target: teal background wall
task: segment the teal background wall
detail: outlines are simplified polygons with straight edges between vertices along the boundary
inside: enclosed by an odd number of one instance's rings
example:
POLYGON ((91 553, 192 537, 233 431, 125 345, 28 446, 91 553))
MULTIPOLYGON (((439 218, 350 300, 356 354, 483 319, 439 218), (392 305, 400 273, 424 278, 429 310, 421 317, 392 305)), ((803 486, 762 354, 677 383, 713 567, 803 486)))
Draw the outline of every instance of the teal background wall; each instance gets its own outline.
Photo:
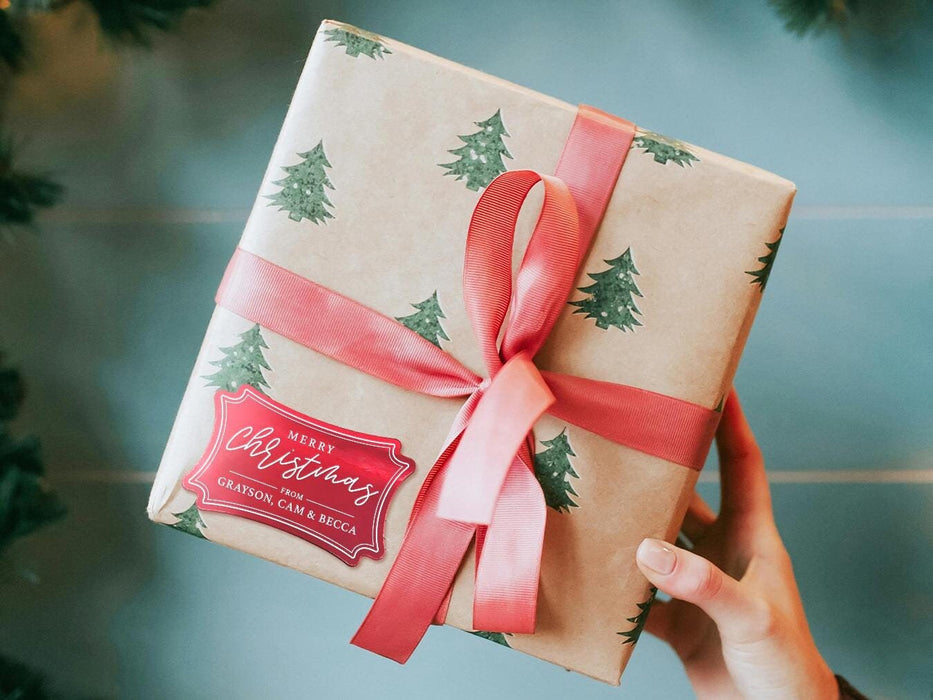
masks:
MULTIPOLYGON (((829 34, 800 40, 787 33, 765 2, 440 2, 324 2, 221 0, 212 11, 190 16, 178 34, 160 37, 152 51, 108 52, 76 8, 46 30, 40 71, 14 87, 9 119, 26 141, 26 160, 49 166, 68 188, 67 202, 42 217, 39 231, 0 245, 0 342, 27 376, 31 391, 19 429, 41 435, 51 480, 69 504, 68 519, 16 544, 9 558, 16 573, 0 582, 0 650, 44 669, 55 687, 75 695, 136 698, 467 698, 672 698, 692 696, 681 667, 665 645, 643 636, 620 691, 452 629, 434 628, 406 668, 347 646, 369 603, 364 599, 275 565, 150 524, 144 514, 148 489, 212 307, 213 292, 245 222, 315 28, 323 17, 343 20, 567 100, 594 104, 645 126, 753 163, 794 180, 801 191, 736 381, 769 463, 778 524, 791 553, 816 642, 831 665, 874 698, 929 698, 933 687, 933 401, 933 138, 933 29, 929 15, 897 42, 829 34)), ((715 503, 716 471, 713 463, 699 488, 715 503)))

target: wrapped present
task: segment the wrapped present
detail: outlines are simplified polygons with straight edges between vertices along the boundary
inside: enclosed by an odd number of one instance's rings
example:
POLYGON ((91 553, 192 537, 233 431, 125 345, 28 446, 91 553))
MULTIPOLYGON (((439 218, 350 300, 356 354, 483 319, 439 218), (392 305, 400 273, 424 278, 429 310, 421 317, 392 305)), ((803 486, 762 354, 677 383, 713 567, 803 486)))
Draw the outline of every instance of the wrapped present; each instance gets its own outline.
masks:
POLYGON ((443 622, 610 683, 617 683, 648 616, 653 591, 635 566, 634 551, 643 537, 676 537, 772 266, 796 189, 779 177, 587 107, 579 108, 347 25, 326 20, 318 31, 247 226, 218 291, 216 306, 160 466, 148 507, 152 520, 257 555, 376 599, 353 643, 404 662, 432 622, 443 622))

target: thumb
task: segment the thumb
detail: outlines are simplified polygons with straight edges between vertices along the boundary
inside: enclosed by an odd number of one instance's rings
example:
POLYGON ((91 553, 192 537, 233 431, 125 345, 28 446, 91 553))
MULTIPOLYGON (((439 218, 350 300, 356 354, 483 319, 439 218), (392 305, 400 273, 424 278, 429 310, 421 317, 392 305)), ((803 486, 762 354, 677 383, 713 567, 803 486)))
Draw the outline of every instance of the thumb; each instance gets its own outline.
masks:
POLYGON ((722 638, 737 641, 750 641, 749 637, 756 634, 760 629, 759 621, 765 612, 762 603, 754 596, 749 594, 739 581, 726 574, 706 559, 689 551, 660 540, 648 538, 642 541, 636 552, 637 564, 644 575, 661 591, 675 598, 695 605, 705 612, 716 624, 722 638))

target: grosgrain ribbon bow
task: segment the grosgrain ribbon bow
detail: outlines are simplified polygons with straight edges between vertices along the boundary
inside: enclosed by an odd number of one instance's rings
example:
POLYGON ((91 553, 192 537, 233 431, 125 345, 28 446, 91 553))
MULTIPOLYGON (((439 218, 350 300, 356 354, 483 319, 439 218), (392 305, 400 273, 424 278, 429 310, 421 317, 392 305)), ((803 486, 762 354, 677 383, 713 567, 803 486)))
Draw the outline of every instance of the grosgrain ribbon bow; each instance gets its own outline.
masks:
POLYGON ((500 492, 509 479, 509 490, 536 492, 523 498, 533 507, 544 507, 537 482, 530 474, 531 464, 529 452, 521 449, 535 422, 556 400, 531 360, 551 330, 570 291, 574 278, 579 245, 579 228, 575 204, 567 186, 557 178, 525 170, 504 173, 491 182, 476 205, 468 232, 463 278, 465 305, 490 378, 475 389, 480 397, 474 408, 465 406, 463 412, 471 414, 449 462, 438 506, 438 515, 445 519, 490 526, 500 492), (514 297, 512 291, 512 248, 518 212, 529 192, 539 181, 544 184, 544 204, 517 274, 514 297), (496 344, 502 330, 501 350, 496 344))
POLYGON ((476 628, 521 633, 534 632, 538 581, 546 516, 543 495, 533 472, 529 437, 533 424, 557 400, 531 360, 546 339, 570 292, 579 256, 580 234, 576 207, 568 187, 560 179, 526 170, 503 173, 491 182, 477 202, 468 230, 463 276, 464 302, 490 378, 478 378, 454 423, 446 447, 432 469, 413 512, 402 549, 377 600, 352 642, 399 660, 406 660, 431 620, 444 621, 451 582, 472 539, 476 536, 476 565, 472 621, 476 628), (512 247, 519 210, 533 187, 543 182, 544 203, 512 288, 512 247))

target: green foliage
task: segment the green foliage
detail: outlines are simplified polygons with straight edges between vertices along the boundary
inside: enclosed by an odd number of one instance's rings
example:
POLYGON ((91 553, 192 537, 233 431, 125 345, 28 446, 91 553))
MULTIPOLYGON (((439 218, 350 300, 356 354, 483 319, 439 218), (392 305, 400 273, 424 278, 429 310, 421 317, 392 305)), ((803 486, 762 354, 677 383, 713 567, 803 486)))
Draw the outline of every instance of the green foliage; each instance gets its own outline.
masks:
POLYGON ((25 58, 25 45, 12 17, 12 13, 0 10, 0 60, 8 66, 13 71, 19 70, 22 66, 25 58))
POLYGON ((775 258, 783 238, 784 228, 780 228, 778 239, 771 243, 767 242, 765 244, 769 251, 766 255, 757 258, 758 261, 762 263, 762 268, 752 271, 746 271, 746 274, 752 276, 751 284, 759 284, 759 292, 763 292, 769 279, 775 258))
POLYGON ((180 513, 172 513, 179 520, 170 526, 176 529, 202 539, 207 539, 201 529, 207 527, 202 518, 195 502, 188 509, 180 513))
POLYGON ((507 647, 511 648, 504 634, 500 632, 473 631, 471 634, 488 640, 507 647))
MULTIPOLYGON (((116 41, 148 46, 150 30, 168 31, 175 28, 189 9, 208 7, 214 0, 86 0, 97 16, 98 23, 104 36, 116 41)), ((11 34, 7 30, 15 20, 34 14, 53 12, 69 4, 72 0, 11 0, 9 7, 5 11, 0 8, 0 57, 16 68, 8 59, 7 50, 11 51, 15 60, 23 57, 22 43, 15 31, 11 34)))
POLYGON ((570 456, 576 456, 572 449, 565 428, 561 433, 549 440, 540 442, 548 448, 534 455, 534 467, 535 475, 542 488, 546 504, 559 512, 570 512, 570 508, 579 506, 570 498, 577 495, 569 481, 569 477, 580 478, 572 466, 570 460, 570 456))
POLYGON ((644 629, 651 606, 657 593, 657 588, 653 586, 650 589, 650 595, 644 602, 636 604, 639 612, 635 617, 626 618, 628 622, 634 623, 634 627, 627 631, 616 633, 626 638, 622 644, 635 644, 644 629))
POLYGON ((10 11, 15 13, 20 12, 46 12, 61 8, 66 5, 68 0, 8 0, 10 4, 10 11))
POLYGON ((850 18, 858 9, 859 4, 853 0, 770 0, 770 4, 775 7, 778 13, 784 20, 786 29, 801 37, 810 31, 818 33, 830 26, 844 26, 850 18))
POLYGON ((272 200, 270 206, 278 205, 280 211, 288 210, 290 219, 300 222, 304 217, 317 225, 334 216, 324 207, 334 207, 327 196, 324 188, 334 189, 324 169, 332 167, 325 154, 321 140, 312 150, 298 154, 303 162, 283 167, 288 176, 273 183, 283 188, 280 192, 266 196, 272 200))
POLYGON ((692 166, 692 162, 699 162, 698 158, 686 149, 685 144, 657 133, 647 132, 633 139, 633 146, 644 149, 643 153, 649 153, 653 155, 655 161, 662 164, 673 162, 682 167, 686 165, 692 166))
POLYGON ((213 374, 204 376, 209 381, 208 386, 215 386, 230 392, 236 392, 243 384, 248 384, 261 393, 265 393, 263 387, 268 388, 269 386, 262 373, 262 369, 271 370, 261 350, 269 348, 261 334, 260 327, 257 323, 251 329, 240 334, 241 342, 231 347, 220 348, 224 356, 221 360, 211 361, 211 365, 218 367, 218 371, 213 374))
POLYGON ((2 356, 0 356, 0 553, 15 539, 27 535, 64 515, 65 509, 58 497, 45 486, 42 477, 44 470, 38 441, 35 437, 15 438, 10 430, 9 423, 17 416, 24 397, 23 383, 18 371, 2 366, 2 356))
POLYGON ((373 59, 385 57, 382 55, 392 53, 381 41, 381 37, 349 25, 345 25, 349 29, 331 29, 324 32, 327 37, 326 41, 335 42, 337 46, 346 47, 346 54, 353 57, 365 55, 373 59))
POLYGON ((53 697, 46 686, 45 678, 37 671, 21 663, 0 655, 0 700, 44 700, 53 697))
MULTIPOLYGON (((188 9, 209 6, 213 0, 86 0, 96 13, 102 32, 113 40, 148 45, 147 34, 149 29, 168 30, 175 26, 188 9)), ((62 187, 44 176, 24 173, 14 169, 11 143, 6 139, 0 139, 0 230, 9 225, 32 225, 38 209, 51 206, 58 202, 63 192, 62 187)), ((27 52, 20 26, 30 15, 55 11, 67 4, 67 0, 12 0, 5 9, 0 10, 0 69, 5 67, 11 71, 16 71, 23 67, 27 52)), ((5 77, 0 70, 0 82, 5 77)), ((0 2, 0 8, 6 4, 0 2)))
POLYGON ((456 180, 466 179, 467 188, 474 191, 487 186, 496 177, 507 170, 503 162, 503 157, 512 158, 503 141, 503 136, 509 136, 502 121, 499 109, 495 114, 484 121, 474 123, 481 129, 473 134, 457 136, 465 145, 447 152, 459 157, 457 161, 438 165, 449 170, 443 175, 454 175, 456 180))
POLYGON ((149 43, 148 33, 151 29, 166 31, 173 29, 178 24, 185 12, 193 8, 201 8, 209 6, 214 0, 87 0, 96 12, 101 29, 109 38, 119 41, 144 45, 149 43))
POLYGON ((11 139, 0 137, 0 229, 15 225, 31 225, 38 209, 52 206, 60 199, 63 192, 62 187, 43 176, 21 172, 16 169, 14 161, 14 150, 11 139))
POLYGON ((440 348, 440 339, 449 340, 439 320, 446 317, 439 306, 436 289, 431 297, 421 302, 410 305, 419 310, 415 313, 404 317, 396 317, 396 320, 440 348))
MULTIPOLYGON (((0 365, 0 422, 12 421, 17 415, 25 395, 25 385, 19 372, 12 368, 0 365)), ((2 355, 0 355, 0 363, 2 363, 2 355)))
POLYGON ((587 273, 594 283, 577 289, 589 295, 586 299, 568 302, 570 305, 580 307, 572 313, 584 313, 586 318, 594 318, 598 327, 605 330, 614 325, 624 332, 642 324, 633 315, 641 313, 635 304, 633 296, 643 296, 634 280, 634 275, 639 274, 634 264, 629 248, 622 255, 614 259, 604 261, 611 268, 597 273, 587 273))

